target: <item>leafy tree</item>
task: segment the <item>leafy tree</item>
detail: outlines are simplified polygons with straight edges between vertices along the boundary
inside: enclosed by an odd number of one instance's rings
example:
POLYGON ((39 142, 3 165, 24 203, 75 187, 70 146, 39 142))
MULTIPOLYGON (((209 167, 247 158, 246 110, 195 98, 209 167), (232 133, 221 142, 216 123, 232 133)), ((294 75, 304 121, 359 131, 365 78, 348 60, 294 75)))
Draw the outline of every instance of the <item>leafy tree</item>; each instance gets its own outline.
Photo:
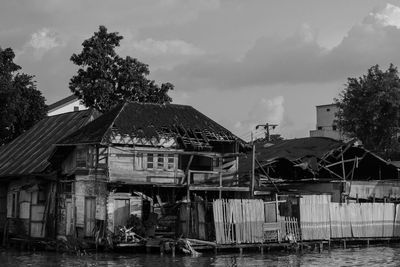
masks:
POLYGON ((397 135, 399 133, 400 111, 400 81, 397 68, 391 64, 387 70, 383 71, 376 65, 369 68, 367 74, 357 78, 349 78, 346 87, 335 101, 339 108, 337 115, 337 121, 339 129, 345 134, 350 137, 356 137, 360 139, 366 148, 387 156, 398 150, 399 146, 397 135))
POLYGON ((147 78, 150 73, 148 65, 128 56, 125 58, 120 57, 115 51, 123 37, 118 35, 116 32, 108 33, 106 27, 100 26, 99 31, 94 33, 92 37, 84 41, 82 45, 84 49, 78 54, 71 55, 71 61, 79 67, 77 74, 71 78, 69 86, 70 90, 87 106, 93 107, 102 112, 107 111, 117 104, 127 100, 143 102, 162 103, 168 103, 173 100, 168 96, 168 91, 173 89, 173 85, 169 83, 165 83, 157 86, 154 81, 147 78))
POLYGON ((34 76, 17 72, 22 68, 14 62, 15 54, 11 48, 1 49, 0 47, 0 145, 7 143, 34 125, 38 121, 46 116, 47 107, 45 104, 45 99, 39 90, 37 90, 35 81, 33 80, 34 76))

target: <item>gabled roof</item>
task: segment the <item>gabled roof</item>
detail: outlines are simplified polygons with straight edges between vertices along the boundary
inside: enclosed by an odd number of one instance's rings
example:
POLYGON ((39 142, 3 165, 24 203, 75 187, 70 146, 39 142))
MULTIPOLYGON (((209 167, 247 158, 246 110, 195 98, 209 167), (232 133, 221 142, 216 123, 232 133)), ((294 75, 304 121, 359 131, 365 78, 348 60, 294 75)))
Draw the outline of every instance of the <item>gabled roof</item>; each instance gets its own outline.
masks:
POLYGON ((48 111, 50 112, 55 109, 59 107, 65 106, 65 105, 75 101, 78 100, 78 97, 74 95, 71 95, 58 101, 54 103, 49 105, 48 107, 48 111))
POLYGON ((84 110, 86 111, 71 112, 44 118, 30 129, 8 144, 0 147, 0 177, 19 176, 23 175, 36 174, 44 171, 49 165, 48 159, 52 152, 55 143, 87 124, 91 120, 98 116, 98 113, 92 110, 84 110))
POLYGON ((63 145, 86 144, 108 144, 113 143, 113 140, 128 140, 127 143, 134 144, 140 140, 158 140, 171 138, 183 146, 200 147, 210 147, 213 142, 224 141, 242 141, 228 130, 192 107, 184 105, 168 104, 163 105, 148 103, 126 102, 103 115, 83 128, 64 139, 59 144, 63 145))

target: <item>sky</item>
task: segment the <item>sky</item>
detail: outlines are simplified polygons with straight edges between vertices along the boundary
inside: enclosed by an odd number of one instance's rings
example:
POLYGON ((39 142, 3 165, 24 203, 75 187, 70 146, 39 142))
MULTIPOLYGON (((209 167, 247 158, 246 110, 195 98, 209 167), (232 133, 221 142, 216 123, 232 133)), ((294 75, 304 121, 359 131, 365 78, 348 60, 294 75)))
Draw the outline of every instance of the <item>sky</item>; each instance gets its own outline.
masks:
POLYGON ((124 37, 117 51, 121 56, 131 56, 149 65, 151 76, 157 83, 171 82, 176 87, 170 94, 175 104, 191 105, 245 140, 249 140, 252 131, 256 138, 264 133, 254 130, 257 124, 273 123, 279 125, 272 133, 288 138, 306 137, 316 126, 316 105, 330 104, 345 87, 348 77, 359 77, 366 73, 369 67, 377 64, 386 70, 390 63, 400 67, 400 0, 314 0, 290 1, 254 0, 250 1, 234 0, 153 0, 143 1, 125 0, 112 1, 100 0, 22 0, 16 1, 0 0, 0 48, 12 47, 16 55, 15 61, 22 67, 22 71, 35 76, 38 86, 49 105, 71 94, 67 84, 78 68, 70 61, 71 54, 82 51, 81 44, 103 25, 111 32, 117 32, 124 37))

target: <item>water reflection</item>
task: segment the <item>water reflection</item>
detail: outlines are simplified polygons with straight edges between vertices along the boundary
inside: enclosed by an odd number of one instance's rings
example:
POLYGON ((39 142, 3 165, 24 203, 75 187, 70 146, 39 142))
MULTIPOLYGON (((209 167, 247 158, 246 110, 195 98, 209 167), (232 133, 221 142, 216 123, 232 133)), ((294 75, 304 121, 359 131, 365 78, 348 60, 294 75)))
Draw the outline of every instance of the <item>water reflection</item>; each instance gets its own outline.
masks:
POLYGON ((65 254, 61 254, 46 252, 40 252, 32 253, 28 252, 4 251, 0 252, 0 266, 10 267, 23 266, 60 266, 65 267, 92 266, 101 267, 105 266, 109 267, 124 266, 138 266, 187 267, 191 266, 200 267, 213 266, 217 267, 256 266, 330 266, 338 267, 341 266, 400 266, 400 247, 370 247, 372 248, 348 249, 344 250, 340 249, 336 249, 319 253, 292 254, 286 253, 266 253, 262 255, 258 253, 252 253, 240 255, 236 254, 204 254, 199 257, 194 257, 182 256, 172 257, 168 255, 162 256, 155 254, 142 254, 138 255, 126 254, 96 254, 88 256, 76 256, 65 254))

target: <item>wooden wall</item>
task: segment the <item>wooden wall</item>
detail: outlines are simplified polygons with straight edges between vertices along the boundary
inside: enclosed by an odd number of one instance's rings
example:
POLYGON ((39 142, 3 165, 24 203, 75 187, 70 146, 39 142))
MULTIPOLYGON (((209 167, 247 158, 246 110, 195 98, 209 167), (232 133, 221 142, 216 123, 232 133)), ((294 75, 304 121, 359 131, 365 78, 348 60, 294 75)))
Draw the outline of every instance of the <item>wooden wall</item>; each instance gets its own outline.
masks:
MULTIPOLYGON (((164 168, 155 168, 151 169, 147 168, 147 153, 152 154, 173 154, 174 150, 150 148, 140 148, 140 150, 136 150, 131 148, 119 147, 110 147, 108 162, 109 180, 113 182, 123 182, 129 184, 149 184, 153 183, 168 184, 175 184, 180 182, 184 176, 183 171, 177 168, 178 164, 178 155, 174 155, 174 162, 175 168, 171 170, 164 168)), ((157 164, 157 160, 155 159, 153 164, 157 164)))
POLYGON ((7 184, 3 183, 1 184, 0 185, 0 232, 1 230, 0 235, 4 232, 3 231, 6 219, 7 211, 7 184))
POLYGON ((375 198, 379 199, 390 198, 396 198, 396 199, 400 198, 400 181, 379 181, 351 181, 351 187, 348 181, 347 190, 350 198, 368 199, 375 198))

